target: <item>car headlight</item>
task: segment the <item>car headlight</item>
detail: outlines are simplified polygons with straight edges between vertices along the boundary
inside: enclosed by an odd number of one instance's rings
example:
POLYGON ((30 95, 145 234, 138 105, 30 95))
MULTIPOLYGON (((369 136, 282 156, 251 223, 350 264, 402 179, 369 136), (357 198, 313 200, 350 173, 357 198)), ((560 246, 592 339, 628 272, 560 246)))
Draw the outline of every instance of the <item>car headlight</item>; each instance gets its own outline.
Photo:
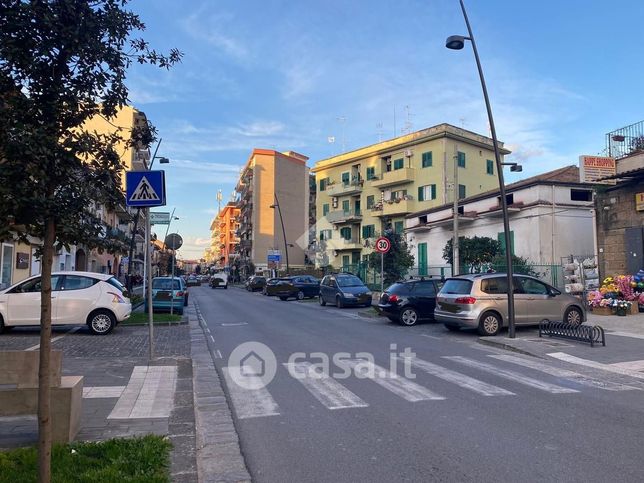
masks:
POLYGON ((355 295, 351 293, 343 293, 344 297, 349 298, 355 298, 355 295))

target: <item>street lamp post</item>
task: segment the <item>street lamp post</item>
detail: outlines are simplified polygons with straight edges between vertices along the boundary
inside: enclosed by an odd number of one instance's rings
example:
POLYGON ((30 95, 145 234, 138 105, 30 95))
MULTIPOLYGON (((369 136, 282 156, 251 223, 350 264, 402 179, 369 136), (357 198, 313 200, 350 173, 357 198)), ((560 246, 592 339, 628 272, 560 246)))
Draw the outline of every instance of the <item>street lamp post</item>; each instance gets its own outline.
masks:
POLYGON ((281 210, 278 199, 276 193, 274 194, 275 200, 275 204, 271 205, 270 204, 270 208, 277 208, 281 224, 285 249, 286 267, 287 275, 290 271, 289 266, 288 244, 286 239, 285 228, 284 224, 281 210))
POLYGON ((514 298, 513 275, 511 243, 509 221, 505 188, 503 173, 503 164, 501 161, 494 121, 483 72, 471 26, 466 12, 463 0, 459 0, 462 11, 468 32, 468 37, 460 36, 456 35, 448 37, 446 41, 446 47, 450 49, 457 50, 463 49, 465 40, 469 40, 472 46, 478 70, 485 102, 493 142, 496 165, 500 190, 501 204, 503 219, 506 263, 508 310, 509 338, 515 338, 515 321, 514 298))

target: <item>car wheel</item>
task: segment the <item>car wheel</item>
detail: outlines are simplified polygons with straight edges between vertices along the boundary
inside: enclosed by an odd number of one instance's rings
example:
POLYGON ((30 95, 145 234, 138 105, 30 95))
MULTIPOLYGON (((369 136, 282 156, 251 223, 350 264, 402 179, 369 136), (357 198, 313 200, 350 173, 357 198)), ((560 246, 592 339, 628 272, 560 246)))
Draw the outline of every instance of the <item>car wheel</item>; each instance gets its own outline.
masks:
POLYGON ((344 308, 344 302, 343 302, 341 297, 340 296, 336 296, 336 307, 340 308, 344 308))
POLYGON ((577 326, 582 324, 583 316, 581 311, 576 307, 571 307, 566 310, 564 317, 564 322, 573 325, 577 326))
POLYGON ((89 315, 87 323, 91 332, 97 335, 104 335, 109 333, 113 329, 116 324, 116 320, 113 314, 106 310, 96 310, 89 315))
POLYGON ((402 310, 400 314, 400 321, 403 325, 410 326, 416 325, 418 321, 418 312, 413 308, 409 307, 402 310))
POLYGON ((5 329, 7 329, 5 325, 2 317, 0 315, 0 334, 1 334, 7 330, 5 329))
POLYGON ((460 331, 460 327, 458 325, 448 324, 444 324, 445 328, 450 331, 455 332, 460 331))
POLYGON ((496 314, 492 312, 487 312, 482 315, 479 323, 478 330, 479 334, 483 336, 494 336, 498 334, 501 328, 501 321, 500 317, 496 314))
POLYGON ((298 291, 297 295, 297 299, 299 300, 303 300, 305 297, 304 292, 302 291, 298 291))
POLYGON ((282 296, 278 297, 281 299, 279 300, 285 301, 289 298, 288 297, 282 296))
POLYGON ((326 301, 323 298, 321 294, 320 296, 319 294, 318 299, 320 306, 324 306, 326 305, 326 301))
POLYGON ((228 288, 228 284, 227 283, 224 287, 224 289, 227 289, 228 288))

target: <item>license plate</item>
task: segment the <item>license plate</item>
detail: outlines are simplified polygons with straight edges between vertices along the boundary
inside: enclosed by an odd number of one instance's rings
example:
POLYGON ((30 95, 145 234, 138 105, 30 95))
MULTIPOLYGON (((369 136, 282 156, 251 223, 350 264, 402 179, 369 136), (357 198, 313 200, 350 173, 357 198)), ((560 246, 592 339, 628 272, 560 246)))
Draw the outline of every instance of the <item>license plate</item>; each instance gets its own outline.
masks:
POLYGON ((441 309, 446 311, 449 312, 454 313, 458 312, 459 308, 457 305, 443 302, 442 301, 439 305, 441 309))
POLYGON ((171 292, 169 291, 160 291, 156 293, 155 299, 160 300, 170 300, 171 298, 171 292))

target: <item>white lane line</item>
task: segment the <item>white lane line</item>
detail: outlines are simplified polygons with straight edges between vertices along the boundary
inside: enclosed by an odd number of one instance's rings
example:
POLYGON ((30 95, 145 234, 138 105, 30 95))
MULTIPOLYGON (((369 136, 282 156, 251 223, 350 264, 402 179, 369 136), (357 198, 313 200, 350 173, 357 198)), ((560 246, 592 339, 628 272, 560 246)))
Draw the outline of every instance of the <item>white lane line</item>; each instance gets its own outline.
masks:
POLYGON ((520 373, 504 369, 493 365, 459 356, 444 356, 445 359, 452 360, 473 368, 478 369, 509 380, 554 394, 571 393, 576 393, 580 391, 541 381, 536 379, 530 378, 520 373))
MULTIPOLYGON (((479 380, 463 374, 429 362, 416 358, 411 358, 411 365, 415 368, 434 376, 485 396, 495 396, 516 395, 512 392, 507 390, 479 380)), ((410 360, 409 358, 398 357, 402 361, 410 360)))
POLYGON ((364 407, 368 407, 368 404, 348 389, 324 373, 317 371, 311 363, 307 362, 301 362, 297 363, 284 363, 291 376, 296 379, 322 404, 330 410, 338 409, 364 407))
POLYGON ((640 390, 637 387, 600 380, 576 372, 561 368, 551 366, 544 362, 531 359, 524 359, 516 356, 508 355, 490 355, 489 357, 519 365, 539 371, 558 377, 566 378, 580 384, 605 390, 613 391, 640 390))
POLYGON ((606 331, 606 335, 613 335, 623 337, 627 337, 639 339, 644 339, 644 335, 626 332, 618 331, 606 331))
POLYGON ((567 362, 574 364, 581 365, 598 369, 623 375, 626 375, 635 378, 644 380, 644 373, 610 365, 576 357, 562 352, 557 352, 555 353, 549 353, 548 356, 567 362))
POLYGON ((211 335, 209 336, 212 342, 214 343, 215 341, 214 337, 211 335))
MULTIPOLYGON (((59 336, 55 337, 51 339, 51 343, 55 342, 63 338, 67 335, 73 333, 77 331, 82 327, 80 326, 76 326, 71 329, 63 334, 59 336)), ((36 345, 30 347, 26 349, 23 350, 27 351, 32 351, 37 350, 40 348, 40 344, 36 344, 36 345)))
POLYGON ((433 336, 426 334, 420 334, 420 336, 437 340, 441 340, 441 338, 439 337, 433 336))
POLYGON ((222 354, 221 354, 220 350, 216 350, 215 352, 215 356, 217 359, 221 359, 222 358, 222 354))
POLYGON ((644 370, 644 360, 635 360, 631 361, 609 364, 613 367, 616 367, 631 370, 640 372, 644 370))
POLYGON ((368 378, 377 384, 408 401, 415 402, 425 400, 443 400, 446 398, 439 395, 422 386, 389 371, 369 361, 361 359, 342 360, 345 363, 354 369, 357 378, 368 378))
POLYGON ((83 392, 82 397, 90 399, 93 398, 119 398, 122 394, 126 386, 89 386, 83 388, 83 392))
POLYGON ((243 322, 241 323, 223 323, 220 325, 224 327, 228 327, 241 326, 248 325, 247 323, 243 322))
POLYGON ((263 384, 260 377, 252 374, 249 367, 245 365, 244 374, 240 376, 241 371, 241 367, 225 367, 222 369, 237 418, 242 419, 271 416, 280 414, 278 405, 263 384), (238 377, 244 377, 245 387, 238 385, 232 376, 231 373, 238 377))

